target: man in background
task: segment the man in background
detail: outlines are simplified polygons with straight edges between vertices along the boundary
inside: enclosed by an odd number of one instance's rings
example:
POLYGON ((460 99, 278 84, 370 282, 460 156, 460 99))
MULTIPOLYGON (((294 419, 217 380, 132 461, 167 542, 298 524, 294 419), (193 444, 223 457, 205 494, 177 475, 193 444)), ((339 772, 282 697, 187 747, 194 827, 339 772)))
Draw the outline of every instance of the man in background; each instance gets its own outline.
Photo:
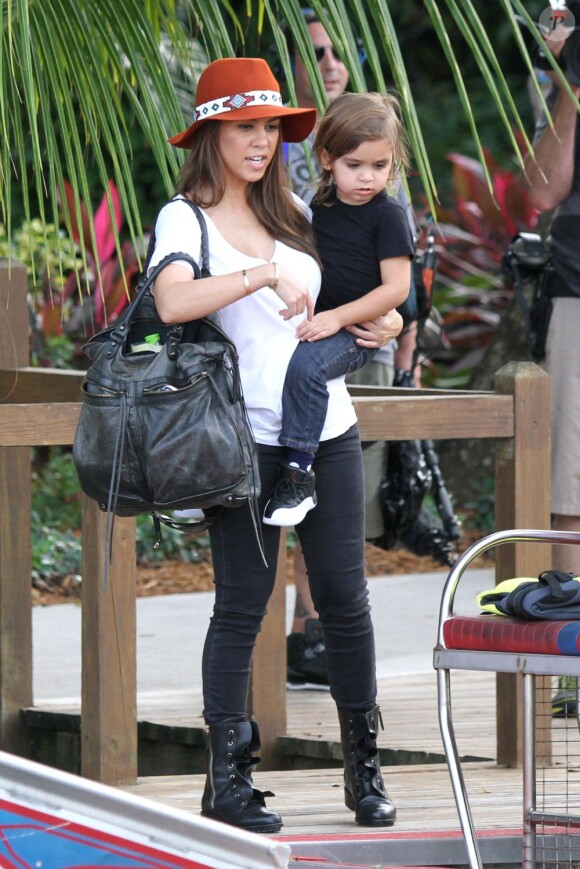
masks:
MULTIPOLYGON (((580 322, 580 145, 577 107, 558 77, 549 67, 538 71, 538 78, 551 114, 553 129, 550 125, 536 98, 535 89, 531 89, 536 115, 534 157, 528 156, 526 164, 531 204, 541 212, 553 211, 550 221, 552 272, 549 289, 552 306, 546 341, 546 355, 543 365, 551 379, 552 525, 554 530, 580 532, 580 344, 577 339, 580 322)), ((580 49, 580 29, 580 7, 580 0, 569 0, 565 17, 545 39, 554 56, 578 55, 580 49)), ((552 700, 552 712, 557 718, 577 715, 577 680, 562 676, 558 683, 558 691, 552 700)), ((554 569, 580 576, 580 546, 555 545, 551 561, 554 569)), ((564 58, 563 67, 573 95, 580 98, 580 75, 564 58)))
MULTIPOLYGON (((313 46, 319 69, 329 102, 333 101, 345 92, 349 81, 349 74, 345 65, 335 52, 332 42, 325 28, 316 15, 310 10, 304 10, 304 17, 313 46)), ((311 165, 318 171, 311 157, 310 161, 305 152, 311 153, 316 131, 316 126, 304 143, 288 143, 287 148, 287 162, 293 191, 309 204, 315 189, 316 181, 312 176, 311 165)), ((297 103, 300 107, 317 109, 316 103, 306 67, 294 45, 291 33, 287 32, 287 38, 289 53, 292 60, 297 103)))
MULTIPOLYGON (((552 263, 555 271, 550 288, 552 311, 547 337, 545 367, 550 376, 552 392, 552 528, 565 531, 580 531, 580 347, 577 336, 580 323, 580 144, 578 140, 578 110, 556 74, 548 72, 553 81, 547 99, 554 127, 550 127, 543 112, 537 121, 534 143, 534 159, 529 155, 526 164, 532 205, 540 211, 554 210, 550 226, 552 263)), ((553 565, 556 569, 580 575, 580 546, 556 546, 553 555, 553 565)), ((547 42, 555 55, 560 55, 567 39, 551 40, 547 42)), ((567 4, 576 17, 576 25, 580 25, 580 1, 567 4)), ((573 94, 580 97, 580 81, 571 76, 569 82, 573 94)), ((577 40, 580 36, 580 31, 574 31, 577 40)))

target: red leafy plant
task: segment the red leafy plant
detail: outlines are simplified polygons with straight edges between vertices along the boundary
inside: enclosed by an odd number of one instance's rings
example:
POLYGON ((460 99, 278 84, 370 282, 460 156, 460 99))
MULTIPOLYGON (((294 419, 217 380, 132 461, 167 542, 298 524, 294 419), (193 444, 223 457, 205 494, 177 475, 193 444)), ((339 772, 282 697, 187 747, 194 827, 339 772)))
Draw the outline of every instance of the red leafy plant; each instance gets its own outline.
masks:
MULTIPOLYGON (((89 337, 114 322, 130 301, 141 266, 142 251, 138 252, 131 241, 122 242, 119 249, 117 242, 124 223, 118 191, 113 182, 109 181, 108 192, 104 193, 94 214, 94 236, 91 231, 86 205, 81 200, 79 209, 80 221, 71 223, 72 237, 78 243, 83 241, 86 252, 86 265, 82 270, 69 274, 61 289, 55 290, 53 286, 46 285, 39 312, 42 331, 46 337, 65 333, 75 342, 75 355, 80 354, 80 345, 89 337)), ((69 213, 74 214, 74 192, 69 182, 65 182, 65 193, 69 206, 69 213)))
POLYGON ((535 229, 538 214, 530 205, 525 178, 513 169, 502 169, 486 151, 486 163, 492 182, 492 190, 488 186, 482 164, 473 158, 456 153, 447 154, 452 166, 452 186, 454 201, 450 208, 437 208, 435 224, 419 221, 423 233, 428 230, 435 233, 435 247, 438 254, 437 278, 434 291, 434 301, 440 337, 439 346, 432 351, 423 366, 423 380, 426 385, 450 388, 467 386, 472 373, 480 363, 492 340, 500 320, 512 301, 514 288, 502 273, 502 259, 513 238, 519 231, 535 229))

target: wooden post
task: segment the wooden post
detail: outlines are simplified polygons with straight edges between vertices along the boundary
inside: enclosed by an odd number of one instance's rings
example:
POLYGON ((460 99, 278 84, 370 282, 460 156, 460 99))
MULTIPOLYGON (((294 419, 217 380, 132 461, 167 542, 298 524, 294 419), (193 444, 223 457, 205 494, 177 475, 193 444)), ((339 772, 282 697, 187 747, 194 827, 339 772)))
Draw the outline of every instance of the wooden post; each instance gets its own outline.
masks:
MULTIPOLYGON (((496 456, 496 484, 495 495, 496 529, 550 529, 551 478, 550 473, 550 383, 548 375, 534 363, 509 363, 496 373, 495 386, 497 394, 513 394, 514 408, 514 438, 498 441, 496 456)), ((521 766, 523 756, 522 735, 522 679, 515 674, 497 674, 497 725, 498 763, 512 767, 521 766)), ((513 577, 535 577, 550 565, 551 551, 549 544, 528 544, 503 545, 496 549, 496 582, 513 577)), ((549 745, 549 740, 543 739, 544 745, 549 745)))
MULTIPOLYGON (((0 369, 16 373, 16 369, 29 365, 29 345, 28 334, 29 326, 28 303, 28 285, 26 267, 19 263, 2 258, 0 262, 0 369)), ((0 395, 1 400, 10 400, 9 395, 0 395)))
POLYGON ((135 784, 137 773, 136 597, 135 519, 115 518, 112 545, 113 557, 105 577, 106 516, 95 502, 83 496, 82 541, 83 545, 82 626, 81 771, 83 776, 111 785, 135 784))
MULTIPOLYGON (((23 756, 30 756, 31 749, 26 730, 20 723, 20 710, 32 704, 32 624, 31 601, 31 463, 30 448, 26 446, 2 446, 0 450, 0 503, 3 507, 0 525, 0 749, 23 756)), ((0 263, 0 368, 3 372, 3 389, 0 395, 0 401, 10 402, 19 367, 29 364, 28 334, 27 277, 25 266, 2 259, 0 263)))
POLYGON ((280 542, 275 588, 254 650, 248 714, 258 722, 262 741, 260 769, 280 769, 280 758, 277 752, 277 738, 286 733, 286 671, 287 667, 286 656, 286 532, 282 530, 280 542))

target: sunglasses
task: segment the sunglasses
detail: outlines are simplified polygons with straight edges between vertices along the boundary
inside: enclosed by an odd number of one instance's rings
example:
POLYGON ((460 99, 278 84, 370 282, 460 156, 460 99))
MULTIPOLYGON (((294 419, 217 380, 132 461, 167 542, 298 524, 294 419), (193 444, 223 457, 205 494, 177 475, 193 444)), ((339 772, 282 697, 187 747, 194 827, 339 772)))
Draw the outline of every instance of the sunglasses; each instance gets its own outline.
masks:
POLYGON ((337 54, 336 49, 332 46, 320 46, 314 44, 313 49, 317 62, 320 62, 323 58, 326 52, 330 51, 335 61, 342 62, 341 57, 337 54))

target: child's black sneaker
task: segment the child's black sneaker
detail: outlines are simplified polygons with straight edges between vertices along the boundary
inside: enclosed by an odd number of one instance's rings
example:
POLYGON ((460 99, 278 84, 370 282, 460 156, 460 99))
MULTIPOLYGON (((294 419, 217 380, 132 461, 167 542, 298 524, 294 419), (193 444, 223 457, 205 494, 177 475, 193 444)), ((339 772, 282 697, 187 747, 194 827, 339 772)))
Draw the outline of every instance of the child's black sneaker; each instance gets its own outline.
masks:
POLYGON ((280 466, 278 480, 264 510, 263 523, 284 527, 297 525, 303 520, 307 512, 314 508, 317 502, 315 490, 315 475, 313 471, 309 471, 284 464, 280 466))

